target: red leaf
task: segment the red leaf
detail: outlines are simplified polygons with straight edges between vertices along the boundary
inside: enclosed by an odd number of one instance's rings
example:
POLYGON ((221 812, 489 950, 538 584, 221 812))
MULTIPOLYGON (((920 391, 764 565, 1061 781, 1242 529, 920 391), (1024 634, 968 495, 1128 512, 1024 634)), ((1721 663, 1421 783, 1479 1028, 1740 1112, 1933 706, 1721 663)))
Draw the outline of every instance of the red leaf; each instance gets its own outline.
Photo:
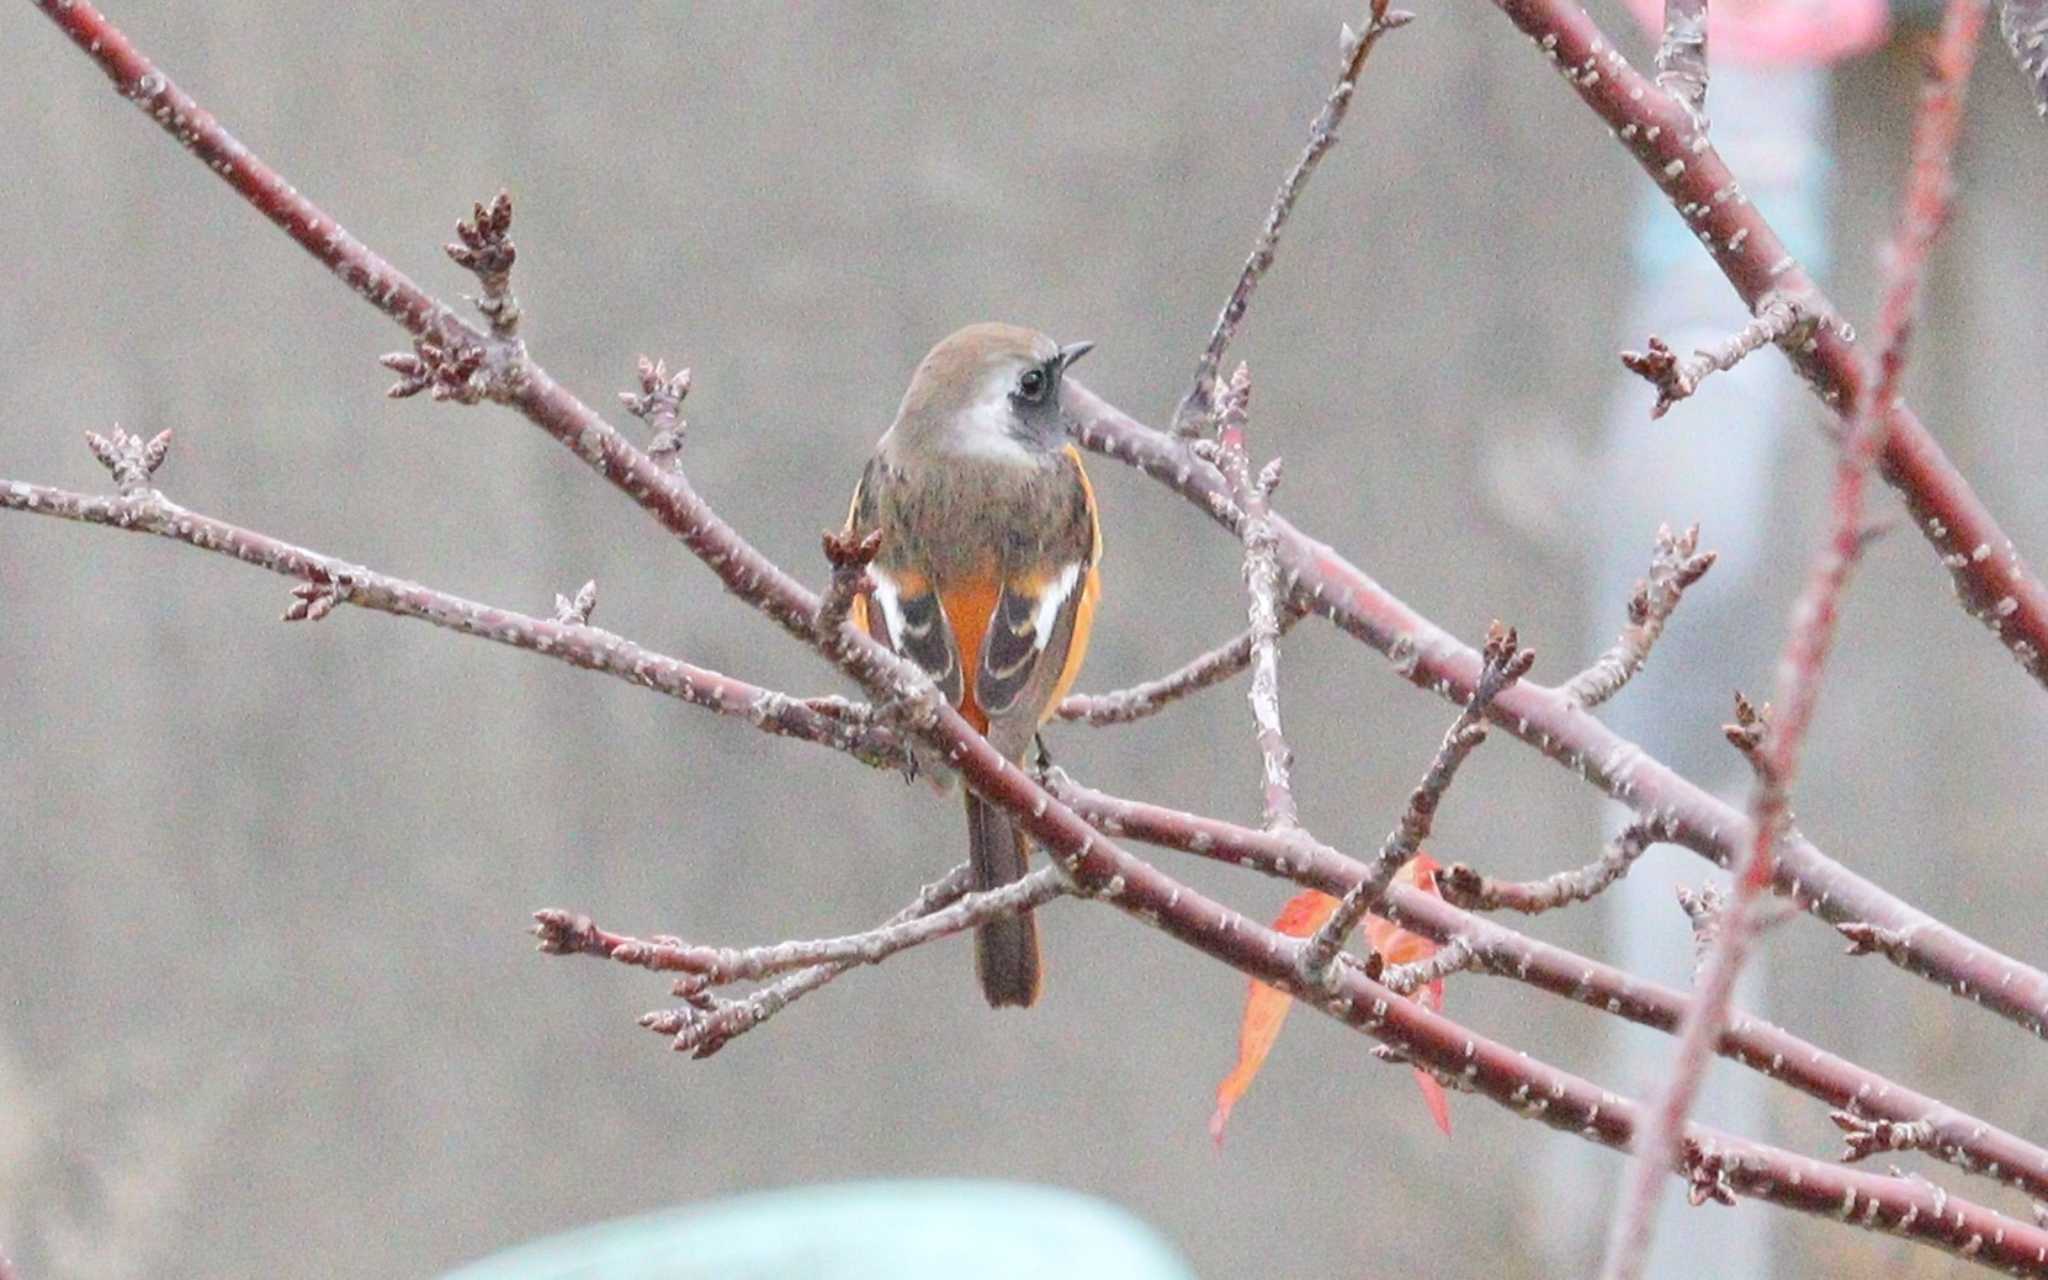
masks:
MULTIPOLYGON (((1257 1076, 1282 1029, 1293 1002, 1288 994, 1255 979, 1249 985, 1239 1033, 1238 1061, 1218 1087, 1209 1129, 1212 1139, 1220 1146, 1229 1116, 1257 1076)), ((1364 925, 1367 940, 1387 964, 1410 964, 1435 953, 1435 942, 1370 914, 1364 925)), ((1335 910, 1338 899, 1311 889, 1298 894, 1286 904, 1272 926, 1277 932, 1303 938, 1317 931, 1335 910)), ((1451 1132, 1447 1096, 1438 1080, 1418 1068, 1414 1074, 1432 1118, 1446 1136, 1451 1132)), ((1397 880, 1437 896, 1435 876, 1438 864, 1424 852, 1404 867, 1397 880)), ((1418 1002, 1439 1012, 1443 1006, 1443 983, 1439 979, 1417 993, 1418 1002)))
MULTIPOLYGON (((1257 980, 1250 980, 1240 1028, 1238 1062, 1217 1088, 1215 1108, 1208 1127, 1213 1141, 1220 1146, 1229 1115, 1259 1072, 1289 1013, 1293 1000, 1288 994, 1257 980)), ((1313 934, 1333 913, 1339 900, 1320 891, 1308 890, 1289 900, 1274 923, 1274 929, 1289 936, 1304 937, 1313 934)))

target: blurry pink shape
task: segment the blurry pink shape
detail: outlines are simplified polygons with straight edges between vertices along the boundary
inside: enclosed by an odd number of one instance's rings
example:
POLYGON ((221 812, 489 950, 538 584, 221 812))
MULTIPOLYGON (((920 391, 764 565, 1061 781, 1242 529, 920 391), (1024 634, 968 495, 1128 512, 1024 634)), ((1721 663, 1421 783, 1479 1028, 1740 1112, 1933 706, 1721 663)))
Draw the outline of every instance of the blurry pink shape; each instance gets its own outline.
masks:
MULTIPOLYGON (((1830 63, 1877 48, 1887 35, 1889 14, 1886 0, 1709 0, 1709 62, 1724 59, 1756 65, 1805 65, 1830 63)), ((1662 0, 1626 0, 1629 8, 1655 39, 1661 35, 1663 16, 1662 0)))

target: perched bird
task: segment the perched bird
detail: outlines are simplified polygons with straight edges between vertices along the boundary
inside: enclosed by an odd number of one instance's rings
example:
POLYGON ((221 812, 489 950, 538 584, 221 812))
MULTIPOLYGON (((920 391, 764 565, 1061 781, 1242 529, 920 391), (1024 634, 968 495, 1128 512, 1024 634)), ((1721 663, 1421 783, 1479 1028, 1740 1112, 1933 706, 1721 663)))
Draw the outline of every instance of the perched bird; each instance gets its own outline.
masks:
MULTIPOLYGON (((872 597, 856 602, 855 621, 927 672, 951 704, 1009 760, 1021 764, 1045 720, 1072 686, 1086 652, 1097 598, 1102 547, 1094 496, 1077 449, 1069 442, 1061 414, 1062 376, 1093 344, 1058 345, 1043 334, 1008 324, 979 324, 960 330, 934 346, 917 367, 891 427, 880 439, 855 491, 846 529, 860 536, 879 529, 882 537, 871 571, 872 597)), ((976 934, 977 974, 991 1006, 1029 1006, 1040 990, 1040 959, 1035 919, 1029 913, 981 925, 976 934)), ((970 859, 976 890, 994 889, 1026 874, 1030 842, 1004 812, 970 792, 965 793, 970 859)))

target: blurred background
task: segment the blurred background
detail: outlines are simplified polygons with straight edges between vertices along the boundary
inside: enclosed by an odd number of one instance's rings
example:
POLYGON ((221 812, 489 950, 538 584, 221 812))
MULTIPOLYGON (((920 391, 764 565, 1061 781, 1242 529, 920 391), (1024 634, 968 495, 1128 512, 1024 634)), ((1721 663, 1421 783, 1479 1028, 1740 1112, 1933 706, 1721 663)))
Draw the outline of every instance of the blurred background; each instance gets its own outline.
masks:
MULTIPOLYGON (((1323 1019, 1295 1018, 1218 1152, 1204 1125, 1234 1048, 1243 979, 1104 909, 1059 903, 1046 913, 1047 998, 1024 1017, 983 1007, 964 944, 930 946, 843 980, 703 1063, 634 1027, 667 985, 611 965, 537 957, 524 930, 534 907, 570 906, 619 929, 740 945, 865 928, 962 855, 957 801, 569 667, 363 612, 279 627, 288 582, 170 544, 11 515, 0 520, 0 1239, 24 1276, 427 1275, 543 1233, 731 1193, 858 1177, 1001 1176, 1096 1194, 1152 1223, 1201 1274, 1548 1275, 1596 1257, 1620 1160, 1464 1096, 1439 1136, 1408 1079, 1323 1019)), ((512 189, 526 339, 543 365, 607 413, 642 351, 694 367, 688 471, 725 515, 793 572, 822 579, 817 547, 923 350, 960 323, 1000 317, 1098 343, 1083 380, 1140 417, 1163 423, 1333 71, 1348 4, 1061 6, 340 5, 223 1, 119 5, 113 16, 172 76, 347 227, 445 297, 474 286, 438 250, 469 200, 512 189)), ((1614 357, 1654 329, 1683 350, 1740 322, 1740 309, 1601 125, 1490 5, 1435 7, 1380 48, 1233 352, 1252 363, 1255 450, 1287 457, 1283 508, 1429 616, 1469 638, 1509 618, 1559 680, 1611 641, 1658 521, 1699 522, 1726 558, 1612 720, 1735 797, 1744 782, 1717 733, 1732 685, 1760 693, 1825 502, 1822 420, 1769 351, 1656 424, 1614 357)), ((0 476, 103 489, 81 429, 177 430, 162 487, 194 508, 467 596, 534 612, 594 576, 601 624, 696 662, 800 693, 847 691, 558 446, 504 410, 386 401, 377 356, 406 342, 125 104, 51 24, 22 4, 0 16, 0 249, 0 476)), ((2048 699, 1960 609, 1928 546, 1908 530, 1879 542, 1854 586, 1797 805, 1803 826, 1830 853, 1982 939, 2041 963, 2048 699)), ((1936 256, 1908 394, 2038 569, 2048 565, 2045 140, 2018 72, 1988 45, 1973 85, 1957 219, 1936 256)), ((1832 72, 1717 70, 1709 107, 1746 183, 1854 319, 1867 320, 1917 88, 1912 27, 1832 72)), ((1752 999, 1804 1035, 2021 1132, 2048 1132, 2048 1076, 2003 1063, 2022 1033, 1876 962, 1846 963, 1830 932, 1806 921, 1772 935, 1752 999)), ((1305 821, 1349 850, 1381 838, 1452 711, 1315 623, 1288 640, 1283 691, 1305 821)), ((1109 588, 1083 688, 1101 691, 1159 673, 1243 625, 1235 546, 1159 485, 1098 461, 1109 588)), ((1106 788, 1246 819, 1258 814, 1257 761, 1239 685, 1133 727, 1050 731, 1061 764, 1106 788)), ((1438 822, 1437 856, 1530 876, 1591 858, 1610 820, 1594 792, 1517 745, 1480 752, 1438 822)), ((1670 1047, 1633 1048, 1600 1017, 1508 984, 1453 979, 1452 1014, 1625 1092, 1655 1090, 1670 1047)), ((1947 1260, 1832 1224, 1759 1213, 1736 1233, 1786 1274, 1944 1274, 1947 1260)), ((1537 933, 1686 982, 1689 941, 1667 886, 1537 924, 1537 933)), ((1837 1148, 1823 1106, 1782 1090, 1735 1090, 1711 1114, 1821 1156, 1837 1148)), ((1277 910, 1286 886, 1175 860, 1172 869, 1257 916, 1277 910)), ((1659 848, 1643 875, 1702 884, 1704 862, 1659 848)), ((1651 52, 1623 11, 1595 10, 1641 66, 1651 52)), ((1666 1216, 1666 1232, 1745 1221, 1713 1208, 1666 1216)))

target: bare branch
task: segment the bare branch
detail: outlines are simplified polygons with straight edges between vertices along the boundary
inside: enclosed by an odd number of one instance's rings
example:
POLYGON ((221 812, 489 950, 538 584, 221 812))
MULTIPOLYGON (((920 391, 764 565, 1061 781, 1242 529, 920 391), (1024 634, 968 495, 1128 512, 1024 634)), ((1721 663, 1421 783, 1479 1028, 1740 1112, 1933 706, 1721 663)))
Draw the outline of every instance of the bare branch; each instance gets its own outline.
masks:
POLYGON ((1649 577, 1637 583, 1628 606, 1628 627, 1602 657, 1559 687, 1560 694, 1584 707, 1596 706, 1610 698, 1643 668, 1670 615, 1675 611, 1685 590, 1702 578, 1715 562, 1716 552, 1698 552, 1698 524, 1676 536, 1667 524, 1659 527, 1649 577))
POLYGON ((1024 913, 1075 890, 1061 867, 1045 867, 994 890, 968 894, 949 905, 908 920, 841 937, 736 949, 689 945, 670 939, 645 940, 607 932, 586 917, 548 908, 534 913, 540 950, 553 955, 588 954, 655 971, 682 973, 705 987, 760 980, 815 967, 877 964, 901 951, 1005 917, 1024 913))
MULTIPOLYGON (((1683 107, 1634 70, 1612 40, 1576 0, 1495 0, 1495 4, 1545 55, 1663 191, 1749 307, 1760 313, 1774 296, 1795 299, 1815 317, 1838 313, 1793 256, 1683 107)), ((1949 571, 1964 609, 1991 630, 2034 681, 2048 686, 2048 589, 2025 563, 2012 541, 1925 427, 1901 399, 1884 398, 1885 425, 1880 460, 1882 475, 1904 498, 1916 524, 1949 571)), ((1844 325, 1817 325, 1811 334, 1788 347, 1788 356, 1824 402, 1846 416, 1868 375, 1844 325)))
POLYGON ((1414 857, 1432 827, 1434 814, 1464 759, 1486 736, 1484 721, 1496 697, 1527 673, 1535 658, 1535 651, 1521 648, 1514 629, 1495 622, 1489 630, 1483 673, 1466 706, 1448 730, 1421 783, 1411 795, 1403 814, 1367 868, 1364 876, 1344 894, 1336 910, 1301 950, 1303 984, 1312 988, 1328 981, 1344 942, 1368 913, 1376 908, 1401 868, 1414 857))
POLYGON ((1208 343, 1198 362, 1194 383, 1176 411, 1173 422, 1175 433, 1187 438, 1204 432, 1213 409, 1223 358, 1244 319, 1253 291, 1276 257, 1279 236, 1311 174, 1337 140, 1336 131, 1348 111, 1357 80, 1370 53, 1381 36, 1410 22, 1413 14, 1387 8, 1388 0, 1373 0, 1370 15, 1363 33, 1344 27, 1338 80, 1311 126, 1309 143, 1280 185, 1260 233, 1232 291, 1216 321, 1208 343))
MULTIPOLYGON (((1863 922, 1908 933, 1913 941, 1893 962, 2040 1037, 2048 1038, 2048 973, 1963 934, 1844 867, 1790 829, 1780 837, 1776 861, 1777 886, 1829 924, 1863 922)), ((1678 774, 1552 689, 1521 680, 1497 700, 1494 722, 1643 817, 1668 824, 1670 840, 1723 867, 1740 862, 1751 835, 1746 815, 1678 774)), ((1386 656, 1397 674, 1417 686, 1463 703, 1482 673, 1482 655, 1415 611, 1328 545, 1303 533, 1277 512, 1272 515, 1282 570, 1295 584, 1295 601, 1386 656)), ((1186 497, 1200 511, 1234 532, 1237 513, 1218 471, 1193 456, 1187 443, 1143 425, 1072 381, 1066 391, 1077 437, 1085 446, 1136 467, 1186 497)), ((1572 23, 1585 19, 1574 5, 1572 23)))
MULTIPOLYGON (((1855 1105, 1868 1114, 1906 1122, 1926 1119, 1937 1127, 1938 1141, 1930 1152, 1959 1167, 2039 1197, 2048 1187, 2048 1150, 1833 1054, 1747 1012, 1734 1011, 1715 1049, 1723 1057, 1838 1108, 1855 1105)), ((1474 968, 1669 1034, 1687 1019, 1690 994, 1630 975, 1601 962, 1532 938, 1398 882, 1389 887, 1378 912, 1406 929, 1446 945, 1463 938, 1474 952, 1474 968)), ((1107 833, 1270 874, 1341 897, 1364 878, 1366 866, 1299 831, 1276 834, 1094 791, 1053 770, 1047 780, 1051 790, 1086 820, 1107 833)))
POLYGON ((1690 397, 1707 377, 1716 372, 1726 372, 1765 344, 1798 342, 1809 322, 1816 323, 1798 304, 1780 295, 1766 299, 1750 322, 1715 347, 1696 349, 1692 358, 1682 360, 1656 335, 1649 336, 1645 352, 1624 351, 1619 356, 1625 368, 1650 382, 1659 393, 1650 413, 1652 420, 1661 418, 1674 403, 1690 397))
POLYGON ((99 497, 0 478, 0 508, 152 534, 301 580, 286 620, 316 620, 343 603, 421 621, 600 672, 748 723, 767 732, 830 745, 876 767, 899 767, 905 756, 895 735, 854 717, 826 714, 807 702, 663 655, 599 628, 537 618, 471 601, 284 542, 185 509, 152 490, 130 497, 99 497))
MULTIPOLYGON (((1208 651, 1166 675, 1109 693, 1097 695, 1070 694, 1058 707, 1059 718, 1098 726, 1126 723, 1149 717, 1176 701, 1226 681, 1251 666, 1254 650, 1254 632, 1249 628, 1224 645, 1208 651)), ((1281 607, 1278 617, 1278 635, 1285 636, 1304 615, 1291 599, 1281 607)))
POLYGON ((1292 829, 1300 824, 1291 779, 1293 755, 1282 726, 1279 695, 1278 654, 1282 610, 1278 601, 1283 592, 1267 502, 1281 475, 1277 457, 1254 478, 1244 442, 1250 391, 1248 367, 1240 363, 1225 391, 1219 408, 1217 441, 1209 452, 1230 483, 1233 498, 1242 514, 1239 530, 1244 549, 1243 575, 1248 597, 1247 607, 1253 676, 1248 696, 1262 759, 1265 824, 1269 830, 1292 829))
POLYGON ((1655 1227, 1660 1186, 1728 1013, 1735 982, 1756 940, 1755 903, 1773 882, 1776 844, 1789 818, 1789 797, 1817 700, 1822 671, 1833 641, 1842 593, 1864 546, 1864 480, 1879 448, 1903 364, 1927 251, 1947 214, 1953 148, 1960 124, 1961 100, 1985 14, 1982 0, 1950 0, 1914 130, 1912 170, 1899 229, 1887 263, 1888 282, 1880 312, 1876 377, 1864 381, 1839 450, 1833 491, 1831 536, 1815 557, 1780 658, 1775 714, 1754 757, 1760 767, 1751 806, 1752 842, 1726 907, 1662 1096, 1639 1140, 1637 1164, 1609 1240, 1605 1280, 1634 1280, 1641 1275, 1655 1227))
MULTIPOLYGON (((824 986, 856 966, 849 962, 816 966, 790 974, 737 1000, 697 999, 679 1009, 649 1013, 640 1019, 641 1025, 673 1038, 672 1048, 699 1058, 711 1056, 735 1037, 764 1023, 796 1000, 824 986)), ((962 863, 940 880, 924 887, 913 901, 885 923, 893 927, 952 904, 968 892, 972 884, 970 868, 962 863)))
POLYGON ((1616 835, 1601 858, 1580 868, 1559 872, 1540 880, 1528 882, 1497 881, 1460 862, 1437 873, 1437 884, 1443 897, 1458 906, 1478 911, 1505 909, 1527 914, 1537 914, 1591 899, 1625 876, 1635 860, 1651 845, 1660 839, 1653 824, 1637 821, 1616 835))

